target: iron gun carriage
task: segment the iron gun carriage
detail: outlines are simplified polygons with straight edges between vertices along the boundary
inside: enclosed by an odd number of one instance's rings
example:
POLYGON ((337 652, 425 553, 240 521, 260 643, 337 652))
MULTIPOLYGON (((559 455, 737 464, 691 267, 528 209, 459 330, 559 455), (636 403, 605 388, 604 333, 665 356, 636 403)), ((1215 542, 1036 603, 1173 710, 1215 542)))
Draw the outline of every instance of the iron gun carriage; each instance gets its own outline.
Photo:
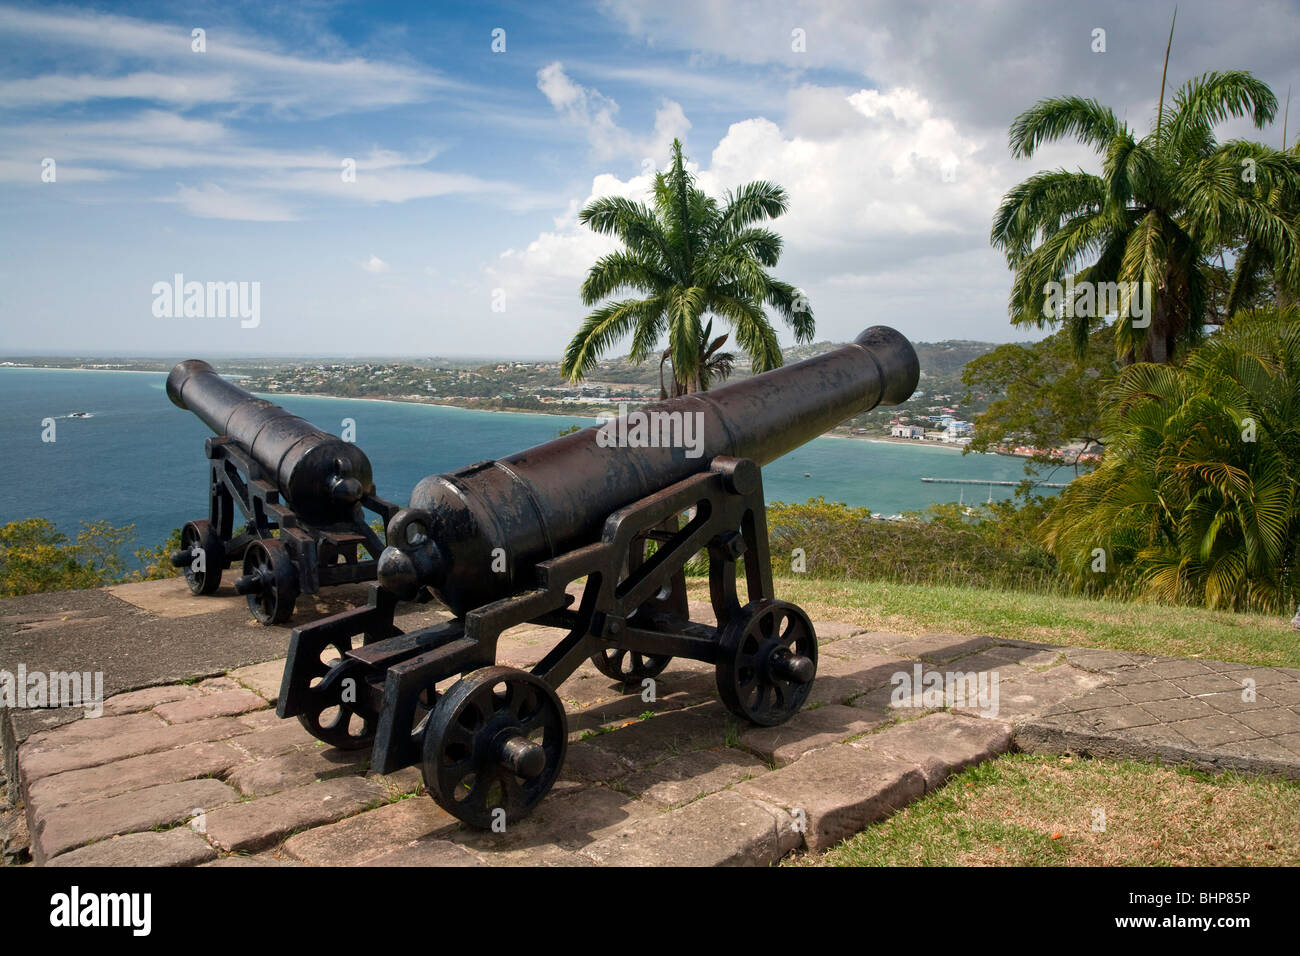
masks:
POLYGON ((170 556, 173 566, 183 569, 191 592, 197 595, 216 593, 224 570, 239 563, 243 573, 234 581, 236 591, 246 596, 251 611, 262 624, 281 624, 289 620, 299 593, 315 594, 323 586, 374 580, 384 541, 367 522, 366 511, 374 513, 385 525, 399 510, 397 505, 376 496, 370 461, 360 448, 221 378, 206 361, 190 360, 176 365, 165 384, 171 402, 192 412, 217 434, 205 441, 209 470, 209 518, 190 522, 182 528, 181 548, 170 556))
POLYGON ((808 698, 817 668, 817 637, 806 613, 773 593, 760 467, 864 410, 904 402, 918 384, 918 361, 909 341, 891 328, 873 327, 842 348, 717 389, 675 398, 502 459, 423 479, 388 525, 388 539, 368 605, 294 629, 278 702, 280 717, 296 716, 315 737, 340 748, 371 748, 371 768, 381 774, 419 763, 431 797, 456 817, 477 828, 524 815, 540 801, 560 773, 568 741, 567 717, 556 690, 587 659, 610 679, 633 684, 657 677, 675 656, 714 664, 718 694, 730 712, 759 725, 776 725, 792 717, 808 698), (497 640, 505 630, 526 623, 558 629, 556 645, 529 671, 496 665, 497 640), (629 420, 637 414, 661 421, 694 416, 700 441, 693 450, 675 442, 632 441, 629 420), (404 633, 394 625, 396 604, 432 593, 452 611, 453 620, 404 633), (683 572, 688 560, 707 552, 710 602, 717 626, 690 619, 683 572), (736 584, 742 562, 746 593, 743 603, 736 584))

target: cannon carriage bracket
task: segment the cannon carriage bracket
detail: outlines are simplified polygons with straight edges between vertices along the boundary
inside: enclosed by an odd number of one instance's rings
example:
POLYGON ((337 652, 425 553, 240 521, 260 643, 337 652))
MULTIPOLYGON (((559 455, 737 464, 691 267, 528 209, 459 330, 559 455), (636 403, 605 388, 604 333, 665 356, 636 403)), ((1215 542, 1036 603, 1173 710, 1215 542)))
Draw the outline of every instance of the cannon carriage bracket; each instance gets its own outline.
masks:
POLYGON ((238 441, 224 435, 207 438, 205 447, 209 468, 209 517, 188 523, 182 528, 181 547, 171 555, 171 564, 182 570, 192 593, 203 596, 217 592, 224 570, 235 566, 243 572, 233 582, 237 593, 244 595, 255 618, 265 625, 282 624, 290 619, 299 594, 316 594, 322 586, 373 581, 384 542, 366 520, 367 511, 379 517, 386 525, 400 507, 373 494, 361 494, 348 520, 322 524, 303 519, 284 499, 280 488, 238 441))
MULTIPOLYGON (((587 659, 610 678, 636 685, 659 674, 675 656, 713 663, 720 698, 734 715, 764 726, 787 721, 807 700, 817 668, 816 634, 805 612, 773 595, 764 499, 759 465, 747 458, 715 457, 709 468, 609 514, 598 541, 536 563, 534 586, 469 611, 465 616, 403 634, 393 623, 398 598, 380 586, 372 586, 369 604, 293 630, 276 713, 298 718, 315 737, 337 747, 372 749, 371 768, 383 774, 421 763, 426 786, 439 805, 469 825, 484 828, 526 815, 543 797, 560 773, 567 745, 567 719, 556 690, 587 659), (504 630, 527 623, 556 628, 560 639, 530 672, 496 665, 497 641, 504 630), (717 626, 690 621, 683 573, 687 562, 702 551, 708 554, 710 599, 717 626), (738 565, 743 560, 747 602, 741 605, 737 587, 738 565), (567 588, 584 581, 577 601, 567 588)), ((420 513, 401 512, 402 535, 388 528, 389 541, 407 542, 407 528, 421 525, 420 513)))

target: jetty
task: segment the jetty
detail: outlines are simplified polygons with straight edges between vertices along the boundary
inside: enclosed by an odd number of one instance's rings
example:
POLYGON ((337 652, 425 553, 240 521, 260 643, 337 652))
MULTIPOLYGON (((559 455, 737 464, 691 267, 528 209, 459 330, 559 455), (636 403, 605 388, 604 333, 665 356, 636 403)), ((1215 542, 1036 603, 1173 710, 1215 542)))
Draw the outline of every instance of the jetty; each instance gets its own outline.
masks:
MULTIPOLYGON (((1012 487, 1020 485, 1022 481, 1000 480, 962 479, 935 477, 923 477, 919 480, 928 483, 936 483, 989 486, 995 485, 1012 487)), ((1052 482, 1032 482, 1036 487, 1061 488, 1066 487, 1068 483, 1052 482)))

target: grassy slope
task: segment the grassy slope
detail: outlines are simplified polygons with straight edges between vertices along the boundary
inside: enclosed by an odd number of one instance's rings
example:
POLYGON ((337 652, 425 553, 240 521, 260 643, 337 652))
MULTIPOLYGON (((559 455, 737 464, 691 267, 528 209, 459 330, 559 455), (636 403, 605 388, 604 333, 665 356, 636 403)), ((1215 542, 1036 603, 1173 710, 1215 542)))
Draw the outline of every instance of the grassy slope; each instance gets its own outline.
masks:
POLYGON ((1177 865, 1300 865, 1300 785, 1227 774, 1213 776, 1139 763, 1051 756, 1011 755, 968 770, 937 791, 819 856, 790 862, 838 866, 927 865, 1177 865))
MULTIPOLYGON (((780 598, 800 604, 814 620, 847 621, 873 630, 912 633, 982 634, 1047 643, 1108 648, 1171 656, 1200 657, 1273 666, 1300 667, 1300 634, 1283 618, 1020 592, 882 582, 837 581, 794 577, 777 579, 775 589, 780 598)), ((707 601, 707 585, 692 581, 691 597, 707 601)))

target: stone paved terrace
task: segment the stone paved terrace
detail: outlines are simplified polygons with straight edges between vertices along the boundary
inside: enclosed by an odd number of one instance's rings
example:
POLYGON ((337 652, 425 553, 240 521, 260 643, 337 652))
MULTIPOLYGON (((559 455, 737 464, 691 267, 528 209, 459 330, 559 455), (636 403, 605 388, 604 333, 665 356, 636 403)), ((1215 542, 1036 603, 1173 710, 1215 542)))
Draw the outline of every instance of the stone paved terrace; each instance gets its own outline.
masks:
MULTIPOLYGON (((39 864, 216 865, 766 865, 799 851, 819 852, 936 788, 953 772, 1011 749, 1136 757, 1300 778, 1300 671, 957 636, 872 633, 842 623, 819 623, 820 667, 809 705, 784 726, 760 729, 737 723, 716 700, 711 666, 675 660, 659 679, 653 704, 583 665, 559 691, 569 712, 571 740, 562 778, 533 814, 497 834, 467 830, 423 794, 418 767, 383 778, 366 772, 365 753, 333 751, 273 712, 289 630, 251 625, 240 598, 193 599, 178 580, 0 603, 0 668, 103 669, 112 694, 97 720, 64 711, 10 711, 3 714, 12 826, 26 825, 33 859, 39 864), (997 715, 923 697, 926 675, 957 673, 997 674, 997 715), (900 700, 890 680, 898 672, 922 677, 914 697, 900 700)), ((529 667, 549 649, 556 632, 523 626, 501 640, 500 662, 529 667)), ((360 598, 338 590, 295 620, 300 623, 360 598)), ((410 607, 398 624, 407 629, 437 618, 437 611, 410 607)))

